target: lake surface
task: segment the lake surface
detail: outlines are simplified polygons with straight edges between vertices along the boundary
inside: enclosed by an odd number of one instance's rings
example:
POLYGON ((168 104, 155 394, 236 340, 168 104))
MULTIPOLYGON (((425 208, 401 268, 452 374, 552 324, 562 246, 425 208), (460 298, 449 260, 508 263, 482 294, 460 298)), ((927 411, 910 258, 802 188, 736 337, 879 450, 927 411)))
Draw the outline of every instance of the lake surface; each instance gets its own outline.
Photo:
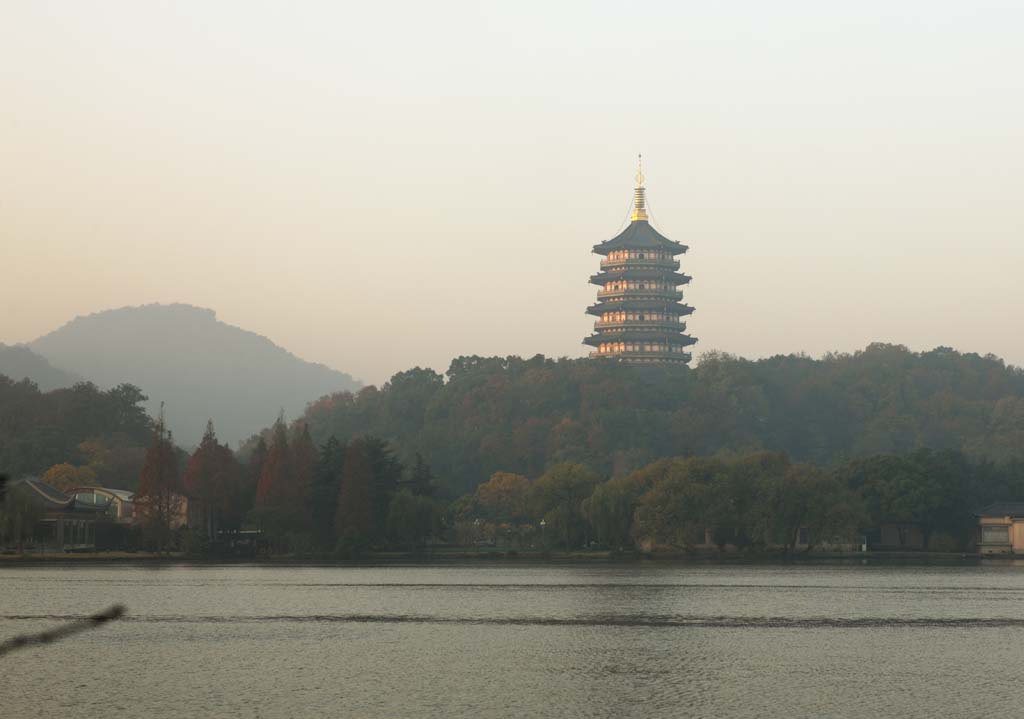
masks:
POLYGON ((968 566, 760 565, 523 565, 371 567, 193 566, 0 566, 0 639, 55 626, 122 601, 128 607, 128 618, 48 647, 27 648, 0 658, 0 717, 307 717, 761 717, 1020 716, 1024 705, 1024 565, 1012 561, 968 566))

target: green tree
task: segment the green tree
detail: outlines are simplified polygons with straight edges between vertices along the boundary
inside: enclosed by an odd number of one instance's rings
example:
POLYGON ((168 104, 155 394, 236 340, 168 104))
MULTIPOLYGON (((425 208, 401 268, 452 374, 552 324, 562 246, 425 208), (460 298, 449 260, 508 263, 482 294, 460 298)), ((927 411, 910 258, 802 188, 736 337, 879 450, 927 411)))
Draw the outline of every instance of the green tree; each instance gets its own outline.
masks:
POLYGON ((530 503, 533 508, 534 516, 542 517, 549 529, 545 529, 562 538, 563 546, 567 549, 586 543, 588 526, 583 513, 582 503, 592 494, 600 479, 594 472, 584 465, 569 463, 562 463, 553 467, 536 480, 531 489, 530 503))
POLYGON ((43 517, 43 510, 31 497, 29 488, 21 483, 10 483, 4 492, 3 482, 6 478, 0 475, 0 512, 0 547, 9 546, 13 541, 19 553, 23 553, 25 542, 33 539, 36 525, 43 517))
POLYGON ((332 435, 319 450, 317 461, 313 470, 308 513, 311 522, 314 541, 321 547, 333 546, 335 539, 335 530, 334 525, 338 507, 338 499, 345 459, 345 446, 332 435))
POLYGON ((426 497, 416 495, 407 490, 401 490, 391 498, 387 520, 387 535, 392 542, 412 550, 420 547, 433 531, 435 510, 433 502, 426 497))

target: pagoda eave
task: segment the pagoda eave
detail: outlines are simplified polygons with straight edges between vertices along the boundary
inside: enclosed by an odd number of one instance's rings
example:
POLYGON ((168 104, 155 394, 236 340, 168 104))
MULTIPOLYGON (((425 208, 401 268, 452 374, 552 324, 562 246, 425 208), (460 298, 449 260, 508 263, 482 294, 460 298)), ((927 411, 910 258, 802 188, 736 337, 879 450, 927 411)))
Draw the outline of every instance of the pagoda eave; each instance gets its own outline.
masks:
POLYGON ((652 270, 618 270, 616 271, 604 271, 591 276, 590 283, 597 285, 603 285, 610 281, 623 279, 648 280, 661 280, 670 281, 673 285, 678 286, 687 284, 693 279, 690 275, 674 272, 669 273, 652 270))
POLYGON ((689 346, 696 343, 698 339, 682 334, 668 334, 664 331, 628 331, 626 332, 614 332, 591 335, 583 339, 584 343, 593 346, 597 346, 603 343, 624 342, 658 342, 683 346, 689 346))
POLYGON ((607 312, 635 310, 665 310, 680 316, 688 316, 694 312, 694 307, 685 304, 681 304, 674 300, 629 299, 615 302, 600 302, 590 306, 586 309, 586 313, 599 316, 607 312))

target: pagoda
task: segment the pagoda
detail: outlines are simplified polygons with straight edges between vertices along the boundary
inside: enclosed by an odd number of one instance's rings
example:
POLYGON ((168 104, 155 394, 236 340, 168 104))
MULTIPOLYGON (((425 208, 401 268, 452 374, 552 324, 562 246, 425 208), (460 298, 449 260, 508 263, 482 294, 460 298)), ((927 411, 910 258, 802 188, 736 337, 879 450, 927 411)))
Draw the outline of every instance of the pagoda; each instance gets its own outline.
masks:
POLYGON ((617 236, 594 246, 593 252, 604 257, 600 264, 600 272, 590 277, 590 282, 599 286, 596 303, 587 308, 588 313, 597 316, 594 334, 584 339, 584 343, 595 347, 590 357, 605 357, 633 363, 687 363, 692 357, 686 349, 697 341, 686 334, 685 319, 694 309, 682 302, 683 294, 678 288, 690 282, 691 277, 679 272, 680 262, 675 257, 686 252, 688 247, 665 237, 652 227, 648 219, 642 166, 638 166, 631 223, 617 236))

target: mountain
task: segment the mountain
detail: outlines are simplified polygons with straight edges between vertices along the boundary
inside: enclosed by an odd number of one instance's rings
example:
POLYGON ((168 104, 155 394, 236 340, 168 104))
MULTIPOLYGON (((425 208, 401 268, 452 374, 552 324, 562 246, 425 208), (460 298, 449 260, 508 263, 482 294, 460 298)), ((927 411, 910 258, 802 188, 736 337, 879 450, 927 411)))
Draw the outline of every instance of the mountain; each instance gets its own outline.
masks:
POLYGON ((11 346, 0 344, 0 375, 4 375, 16 381, 20 381, 26 378, 36 383, 43 392, 54 389, 72 386, 76 383, 82 381, 82 377, 55 367, 44 357, 35 353, 27 347, 22 345, 11 346))
POLYGON ((185 447, 199 442, 207 419, 213 420, 220 439, 235 443, 269 423, 281 411, 290 416, 301 414, 307 403, 329 393, 356 389, 361 385, 349 375, 319 364, 304 361, 260 335, 219 321, 214 311, 183 304, 154 304, 105 311, 81 317, 30 343, 28 347, 54 364, 75 372, 105 388, 126 382, 138 385, 149 398, 146 409, 155 414, 164 401, 166 420, 178 443, 185 447))

